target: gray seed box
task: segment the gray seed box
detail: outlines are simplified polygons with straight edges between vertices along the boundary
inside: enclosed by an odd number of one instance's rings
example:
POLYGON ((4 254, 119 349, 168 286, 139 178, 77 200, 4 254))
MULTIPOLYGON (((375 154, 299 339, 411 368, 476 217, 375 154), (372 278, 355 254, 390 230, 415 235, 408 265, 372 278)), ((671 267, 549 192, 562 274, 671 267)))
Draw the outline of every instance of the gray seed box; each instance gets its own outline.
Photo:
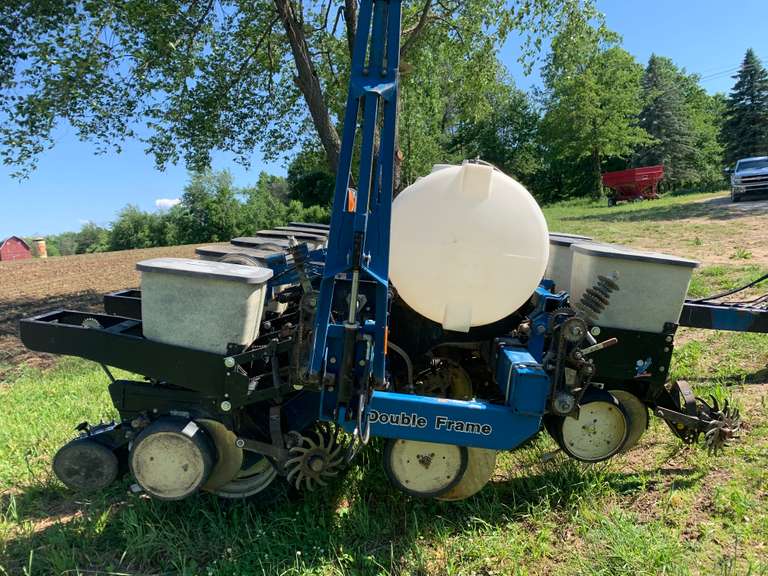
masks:
POLYGON ((150 340, 226 355, 228 343, 248 345, 258 336, 265 296, 266 283, 273 275, 272 269, 184 258, 159 258, 138 262, 137 267, 141 274, 143 334, 150 340))

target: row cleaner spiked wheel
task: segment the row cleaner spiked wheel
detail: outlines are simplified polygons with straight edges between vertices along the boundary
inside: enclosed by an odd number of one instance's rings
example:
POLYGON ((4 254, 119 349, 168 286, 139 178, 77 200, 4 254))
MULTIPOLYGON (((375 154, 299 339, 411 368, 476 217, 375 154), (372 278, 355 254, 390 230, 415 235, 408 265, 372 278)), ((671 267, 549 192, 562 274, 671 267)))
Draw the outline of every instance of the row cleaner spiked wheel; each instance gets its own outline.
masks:
POLYGON ((306 433, 290 432, 288 436, 289 459, 285 462, 286 478, 289 484, 300 490, 313 490, 319 486, 327 486, 327 479, 335 477, 345 468, 347 461, 346 455, 350 444, 347 436, 338 426, 323 421, 306 433))

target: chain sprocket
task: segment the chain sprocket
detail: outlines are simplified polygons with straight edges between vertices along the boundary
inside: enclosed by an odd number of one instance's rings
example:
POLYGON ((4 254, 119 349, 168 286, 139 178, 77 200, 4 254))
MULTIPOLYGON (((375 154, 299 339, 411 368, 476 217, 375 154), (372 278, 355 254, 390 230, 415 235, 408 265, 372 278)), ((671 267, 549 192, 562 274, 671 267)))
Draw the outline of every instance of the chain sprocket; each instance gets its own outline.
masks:
POLYGON ((288 436, 288 445, 289 457, 285 463, 286 480, 297 489, 304 490, 313 490, 319 486, 326 486, 328 479, 338 476, 347 464, 345 456, 350 443, 349 437, 336 425, 326 422, 319 422, 315 427, 304 434, 292 431, 288 436))

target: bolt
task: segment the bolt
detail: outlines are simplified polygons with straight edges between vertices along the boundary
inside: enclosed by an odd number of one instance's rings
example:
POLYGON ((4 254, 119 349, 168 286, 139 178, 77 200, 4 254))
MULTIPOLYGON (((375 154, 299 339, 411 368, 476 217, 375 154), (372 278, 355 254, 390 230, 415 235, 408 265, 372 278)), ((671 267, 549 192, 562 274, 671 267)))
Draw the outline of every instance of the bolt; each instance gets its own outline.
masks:
POLYGON ((666 342, 667 342, 671 343, 673 339, 674 338, 670 335, 665 338, 666 342))
POLYGON ((235 443, 236 447, 241 448, 241 449, 245 447, 245 440, 238 438, 235 443))
POLYGON ((308 461, 308 466, 312 471, 317 472, 321 472, 324 467, 324 462, 322 457, 318 456, 314 456, 308 461))
POLYGON ((359 366, 364 367, 366 365, 366 361, 362 359, 359 362, 359 366))
POLYGON ((235 361, 233 357, 226 357, 224 360, 224 365, 228 368, 233 368, 235 365, 235 361))
POLYGON ((540 335, 545 333, 546 329, 547 328, 543 325, 538 325, 536 328, 536 333, 540 335))
POLYGON ((670 349, 668 348, 670 347, 665 347, 664 350, 665 354, 667 351, 668 353, 670 349))
POLYGON ((336 362, 336 358, 334 357, 330 357, 329 359, 329 363, 331 364, 335 364, 336 362))
POLYGON ((601 328, 598 326, 594 326, 590 331, 593 336, 599 336, 601 332, 601 328))
POLYGON ((221 402, 220 407, 223 412, 228 412, 230 411, 232 407, 230 402, 226 400, 225 400, 221 402))
POLYGON ((665 367, 664 366, 660 366, 659 368, 659 372, 663 372, 665 371, 665 367))

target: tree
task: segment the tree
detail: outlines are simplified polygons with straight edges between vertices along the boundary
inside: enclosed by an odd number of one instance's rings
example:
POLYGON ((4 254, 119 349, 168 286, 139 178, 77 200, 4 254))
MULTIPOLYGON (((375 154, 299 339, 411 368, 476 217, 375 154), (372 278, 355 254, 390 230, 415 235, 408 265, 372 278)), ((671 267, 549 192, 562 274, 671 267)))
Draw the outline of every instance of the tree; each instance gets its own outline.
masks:
POLYGON ((506 173, 528 184, 541 166, 538 134, 540 118, 527 94, 507 82, 499 92, 489 96, 488 101, 491 109, 488 115, 477 120, 460 123, 451 142, 451 148, 459 152, 463 158, 480 158, 493 164, 506 173))
POLYGON ((768 154, 768 73, 751 48, 746 53, 739 71, 734 77, 736 82, 727 100, 722 136, 725 146, 725 161, 730 164, 741 158, 768 154))
POLYGON ((75 253, 78 254, 107 251, 109 244, 109 231, 91 222, 86 222, 75 236, 75 253))
POLYGON ((638 124, 637 119, 642 106, 640 87, 642 69, 627 52, 618 46, 619 37, 605 28, 601 21, 594 27, 580 12, 572 12, 564 30, 553 39, 551 54, 543 71, 547 95, 547 108, 542 127, 552 157, 558 162, 578 162, 589 157, 591 166, 590 188, 596 197, 602 194, 601 173, 604 160, 608 157, 627 157, 640 145, 649 141, 648 135, 638 124))
POLYGON ((173 219, 178 231, 178 239, 183 243, 194 243, 227 241, 243 233, 243 213, 242 206, 237 197, 238 192, 234 187, 231 175, 228 171, 216 172, 205 171, 193 175, 191 181, 186 187, 177 211, 173 211, 173 219))
POLYGON ((299 201, 305 205, 318 205, 325 206, 331 204, 335 185, 335 176, 329 169, 323 152, 319 146, 305 148, 300 151, 289 164, 287 174, 287 181, 291 198, 299 201))
POLYGON ((151 247, 155 245, 152 231, 158 216, 143 211, 134 205, 128 205, 118 213, 117 221, 113 222, 110 231, 109 246, 110 250, 122 250, 151 247))
MULTIPOLYGON (((70 124, 81 139, 94 142, 99 150, 118 148, 125 139, 142 140, 160 168, 182 160, 196 172, 209 166, 211 149, 226 150, 246 165, 257 146, 271 160, 314 141, 320 143, 331 171, 335 172, 339 151, 338 125, 342 122, 351 48, 356 34, 357 0, 318 0, 300 3, 289 0, 213 0, 186 2, 179 0, 73 0, 69 2, 14 0, 0 4, 0 116, 0 152, 5 163, 15 166, 21 176, 33 166, 39 153, 54 144, 52 132, 61 121, 70 124)), ((588 0, 404 0, 402 51, 404 66, 413 65, 404 79, 403 96, 441 75, 441 81, 452 75, 442 54, 443 68, 428 67, 431 53, 454 53, 455 67, 468 60, 463 54, 478 53, 478 47, 497 49, 511 30, 518 30, 527 38, 523 56, 529 64, 543 37, 559 29, 565 13, 592 5, 588 0)), ((454 76, 452 87, 460 90, 467 75, 454 76)), ((456 97, 472 99, 471 86, 456 97)))
POLYGON ((688 107, 685 99, 684 86, 680 81, 680 73, 670 59, 652 54, 650 58, 642 79, 644 107, 640 115, 640 125, 654 139, 636 153, 635 163, 640 166, 662 164, 665 168, 665 182, 673 184, 694 180, 696 173, 696 160, 695 137, 688 107))

